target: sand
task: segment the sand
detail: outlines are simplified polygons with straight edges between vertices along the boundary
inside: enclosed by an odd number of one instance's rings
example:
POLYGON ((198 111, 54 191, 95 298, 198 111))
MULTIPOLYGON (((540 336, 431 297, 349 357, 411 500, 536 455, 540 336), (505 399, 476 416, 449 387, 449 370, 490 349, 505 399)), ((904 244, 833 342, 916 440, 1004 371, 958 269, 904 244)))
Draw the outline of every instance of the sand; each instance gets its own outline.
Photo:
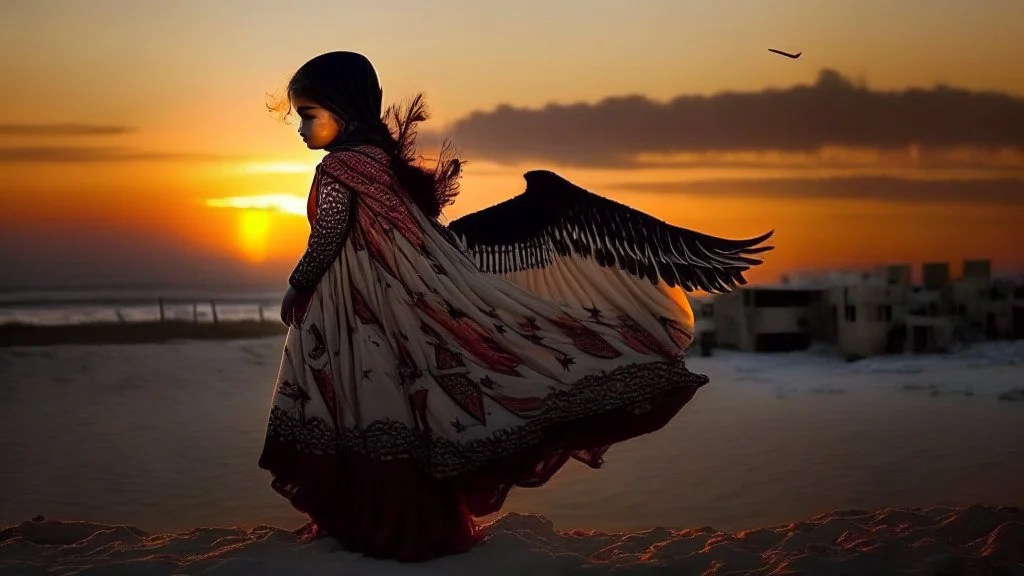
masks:
POLYGON ((420 564, 404 564, 370 559, 341 550, 331 539, 303 543, 291 532, 266 525, 252 528, 199 528, 181 533, 150 534, 133 527, 37 519, 0 531, 0 575, 217 575, 370 575, 485 574, 489 576, 567 574, 672 574, 717 575, 736 574, 883 575, 887 574, 956 575, 1024 574, 1024 509, 974 506, 963 508, 890 509, 875 511, 837 511, 788 525, 763 528, 730 534, 706 527, 679 530, 658 528, 634 533, 560 532, 544 517, 511 513, 486 526, 490 540, 469 553, 420 564))
POLYGON ((847 364, 825 355, 749 355, 729 352, 693 362, 716 377, 716 383, 672 429, 622 448, 605 471, 591 475, 569 470, 553 487, 520 493, 519 510, 544 510, 583 522, 557 521, 559 527, 619 524, 602 531, 560 531, 545 517, 509 512, 487 528, 491 540, 468 554, 413 566, 373 560, 340 550, 331 540, 303 543, 292 533, 294 514, 272 519, 269 508, 254 516, 279 527, 189 527, 237 522, 270 490, 253 465, 281 341, 274 338, 154 344, 9 348, 0 352, 0 409, 0 443, 10 474, 0 469, 0 503, 8 523, 40 513, 65 518, 31 520, 0 530, 0 575, 303 574, 385 575, 396 574, 644 574, 809 574, 813 575, 904 574, 1024 574, 1024 513, 1019 508, 975 505, 922 508, 880 508, 864 511, 838 510, 796 522, 737 532, 742 527, 786 521, 884 494, 887 505, 979 502, 1020 504, 1018 443, 1012 429, 993 422, 1019 422, 1020 404, 999 399, 1021 385, 1024 343, 995 343, 948 356, 882 358, 847 364), (152 533, 131 526, 71 521, 78 518, 156 526, 152 533), (976 454, 978 459, 945 466, 950 454, 976 454), (709 522, 721 528, 645 528, 709 522), (781 427, 791 419, 808 420, 810 429, 781 427), (707 433, 695 443, 682 442, 691 429, 707 433), (225 486, 232 498, 213 492, 197 500, 211 486, 225 486), (163 447, 156 460, 143 458, 155 443, 163 447), (827 485, 827 501, 813 496, 818 484, 827 485), (917 426, 926 414, 943 426, 917 426), (942 440, 937 448, 921 442, 921 435, 942 440), (606 500, 618 503, 607 510, 593 505, 606 500), (953 427, 955 415, 976 414, 953 427), (119 457, 97 468, 97 457, 119 457), (598 516, 572 515, 573 506, 598 516), (659 466, 666 459, 689 468, 659 466), (855 443, 878 432, 878 441, 855 443))

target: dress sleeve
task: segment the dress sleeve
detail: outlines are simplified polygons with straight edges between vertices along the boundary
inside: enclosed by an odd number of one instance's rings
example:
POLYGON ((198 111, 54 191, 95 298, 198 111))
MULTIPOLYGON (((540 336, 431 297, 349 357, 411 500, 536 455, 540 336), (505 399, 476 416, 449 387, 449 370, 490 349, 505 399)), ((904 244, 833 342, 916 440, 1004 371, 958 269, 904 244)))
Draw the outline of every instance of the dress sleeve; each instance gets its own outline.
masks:
POLYGON ((298 291, 313 291, 322 277, 334 262, 345 243, 350 230, 354 199, 352 192, 334 178, 325 178, 325 182, 317 191, 317 208, 316 217, 312 226, 307 248, 289 278, 289 284, 298 291))

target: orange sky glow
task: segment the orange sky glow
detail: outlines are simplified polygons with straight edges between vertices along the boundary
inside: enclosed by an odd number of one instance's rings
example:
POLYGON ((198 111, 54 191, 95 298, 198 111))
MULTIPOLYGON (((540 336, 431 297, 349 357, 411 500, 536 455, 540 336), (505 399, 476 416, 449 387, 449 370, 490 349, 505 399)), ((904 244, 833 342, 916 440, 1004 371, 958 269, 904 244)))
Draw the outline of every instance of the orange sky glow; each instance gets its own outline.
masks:
POLYGON ((772 133, 751 127, 770 115, 718 119, 710 128, 678 119, 678 129, 651 134, 663 147, 616 148, 619 109, 634 115, 671 108, 676 96, 700 97, 733 106, 723 93, 772 96, 771 91, 823 85, 822 70, 834 70, 867 91, 930 90, 939 84, 976 93, 1008 96, 1007 122, 1024 119, 1024 24, 1017 2, 843 0, 709 3, 639 0, 632 6, 604 0, 504 5, 445 0, 427 5, 396 0, 368 3, 293 1, 135 3, 127 0, 12 1, 0 8, 0 193, 5 284, 172 282, 181 277, 280 286, 306 242, 305 197, 319 154, 304 149, 292 126, 278 122, 264 108, 265 95, 280 89, 295 68, 317 53, 338 49, 360 50, 376 62, 388 102, 424 91, 435 115, 421 130, 450 132, 468 160, 460 198, 446 213, 450 220, 521 193, 525 170, 551 168, 582 186, 678 225, 722 236, 746 237, 774 228, 776 249, 750 280, 769 283, 788 271, 935 260, 992 259, 997 271, 1024 272, 1024 138, 998 132, 999 120, 964 112, 963 119, 936 116, 933 124, 964 132, 953 145, 918 145, 953 133, 921 127, 921 134, 882 134, 865 115, 863 143, 803 146, 815 127, 803 125, 772 133), (560 138, 562 149, 525 128, 556 118, 572 103, 593 110, 597 122, 615 126, 560 138), (644 95, 645 103, 605 107, 605 98, 644 95), (795 62, 770 54, 767 47, 804 52, 795 62), (720 144, 715 126, 724 126, 737 138, 720 144), (970 134, 970 122, 987 122, 992 132, 970 134), (706 130, 683 145, 688 128, 706 130))

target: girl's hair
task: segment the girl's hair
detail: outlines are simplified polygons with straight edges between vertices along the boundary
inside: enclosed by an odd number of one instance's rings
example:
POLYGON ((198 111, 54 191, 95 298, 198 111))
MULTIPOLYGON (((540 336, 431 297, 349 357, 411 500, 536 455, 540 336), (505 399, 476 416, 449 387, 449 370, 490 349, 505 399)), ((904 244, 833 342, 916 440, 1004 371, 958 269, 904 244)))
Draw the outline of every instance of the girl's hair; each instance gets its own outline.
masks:
POLYGON ((429 169, 420 163, 416 143, 416 125, 430 117, 423 96, 419 93, 406 106, 392 105, 379 114, 381 93, 372 65, 361 55, 344 52, 324 54, 306 64, 288 82, 286 97, 268 103, 268 108, 286 118, 292 110, 291 98, 300 96, 318 103, 344 122, 342 133, 327 149, 331 151, 366 144, 377 146, 391 158, 390 167, 398 182, 423 213, 433 219, 438 219, 443 208, 453 203, 458 191, 458 181, 463 163, 456 156, 455 148, 447 141, 443 142, 435 168, 429 169), (335 62, 323 62, 334 57, 335 62))

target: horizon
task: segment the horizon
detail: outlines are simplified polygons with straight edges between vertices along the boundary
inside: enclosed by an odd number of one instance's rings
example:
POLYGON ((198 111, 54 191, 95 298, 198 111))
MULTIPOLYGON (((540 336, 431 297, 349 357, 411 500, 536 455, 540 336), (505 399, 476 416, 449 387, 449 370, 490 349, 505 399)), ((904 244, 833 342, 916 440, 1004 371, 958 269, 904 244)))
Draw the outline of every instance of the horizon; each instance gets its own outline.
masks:
POLYGON ((282 6, 263 0, 246 3, 247 26, 237 26, 238 1, 212 5, 194 1, 143 7, 121 0, 101 0, 86 6, 71 1, 13 2, 0 7, 0 75, 20 79, 0 96, 0 244, 1 290, 137 285, 281 286, 304 247, 309 227, 300 215, 318 153, 305 150, 290 126, 275 121, 263 103, 303 61, 327 50, 350 49, 366 53, 377 67, 388 104, 424 91, 435 116, 420 129, 427 156, 443 134, 452 138, 467 161, 461 195, 446 213, 451 220, 523 192, 522 174, 531 169, 552 169, 582 187, 680 226, 719 236, 750 237, 774 228, 773 251, 747 276, 750 284, 764 284, 807 269, 863 269, 888 263, 949 262, 954 272, 964 259, 991 259, 994 275, 1024 274, 1018 223, 1024 220, 1024 72, 1011 62, 1024 60, 1023 25, 1009 0, 971 7, 954 1, 836 2, 826 8, 804 0, 699 7, 652 0, 627 9, 612 2, 570 2, 541 11, 541 3, 482 7, 451 0, 430 8, 398 2, 346 7, 314 0, 282 6), (340 42, 332 34, 337 21, 354 22, 340 42), (771 48, 804 53, 797 61, 769 53, 771 48), (285 42, 287 29, 303 32, 285 42))
MULTIPOLYGON (((0 285, 0 296, 21 293, 31 294, 88 292, 113 292, 140 293, 161 291, 206 294, 214 293, 241 294, 269 294, 279 289, 277 285, 264 284, 194 283, 124 283, 53 285, 0 285)), ((981 257, 954 261, 929 260, 916 263, 900 262, 880 262, 856 268, 827 268, 795 269, 782 272, 778 278, 764 279, 737 286, 735 290, 760 287, 770 287, 786 285, 798 288, 817 285, 814 281, 833 276, 839 277, 852 274, 867 274, 874 275, 884 273, 885 269, 892 266, 910 266, 910 286, 915 287, 922 285, 922 266, 936 264, 948 264, 951 283, 967 278, 964 273, 964 262, 988 261, 992 265, 991 259, 981 257)), ((991 278, 996 281, 1024 282, 1024 270, 999 271, 993 268, 991 278)), ((685 293, 690 297, 704 297, 721 295, 698 290, 685 293)), ((167 295, 173 301, 173 295, 167 295)), ((0 300, 0 306, 6 305, 0 300)))

